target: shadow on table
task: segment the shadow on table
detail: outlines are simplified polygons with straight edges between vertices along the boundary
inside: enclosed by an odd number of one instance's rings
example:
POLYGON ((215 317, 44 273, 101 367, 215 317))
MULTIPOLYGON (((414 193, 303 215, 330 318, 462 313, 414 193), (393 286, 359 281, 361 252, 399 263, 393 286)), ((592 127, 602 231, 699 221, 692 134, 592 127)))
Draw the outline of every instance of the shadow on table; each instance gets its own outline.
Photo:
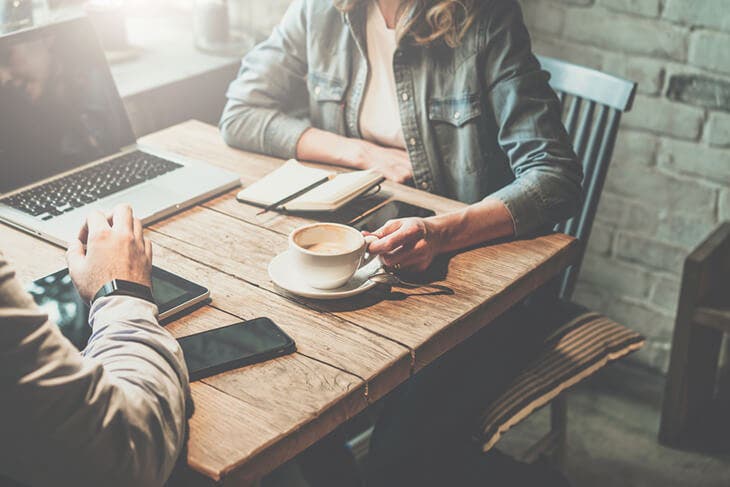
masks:
MULTIPOLYGON (((387 285, 379 285, 370 291, 352 298, 330 301, 304 300, 318 309, 333 312, 353 311, 366 308, 383 301, 403 301, 411 297, 422 296, 455 295, 452 289, 442 285, 443 289, 420 288, 410 289, 387 285)), ((419 273, 407 272, 402 272, 397 275, 405 281, 426 285, 436 283, 445 280, 448 272, 448 265, 452 255, 446 255, 437 258, 426 272, 419 273)))

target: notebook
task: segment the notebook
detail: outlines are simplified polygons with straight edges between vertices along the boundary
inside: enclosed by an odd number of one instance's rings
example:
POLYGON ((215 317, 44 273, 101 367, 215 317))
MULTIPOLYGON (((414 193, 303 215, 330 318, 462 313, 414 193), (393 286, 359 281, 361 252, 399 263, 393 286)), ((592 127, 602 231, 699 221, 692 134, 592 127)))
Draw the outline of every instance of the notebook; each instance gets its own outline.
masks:
POLYGON ((315 187, 296 198, 283 204, 279 209, 289 211, 334 211, 366 192, 384 180, 382 174, 374 170, 369 170, 339 173, 304 166, 292 158, 275 171, 255 183, 247 187, 238 193, 237 200, 258 206, 265 207, 314 185, 315 187))

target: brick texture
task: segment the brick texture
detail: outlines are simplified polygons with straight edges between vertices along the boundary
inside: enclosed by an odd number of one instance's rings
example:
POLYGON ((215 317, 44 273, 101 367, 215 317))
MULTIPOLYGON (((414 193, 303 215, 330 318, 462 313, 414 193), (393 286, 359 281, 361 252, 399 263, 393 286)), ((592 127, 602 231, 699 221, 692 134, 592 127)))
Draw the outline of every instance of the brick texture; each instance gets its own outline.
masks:
POLYGON ((696 27, 708 27, 720 30, 730 31, 730 16, 728 16, 728 5, 727 0, 666 0, 666 4, 664 12, 664 17, 670 21, 680 24, 696 27))
POLYGON ((666 168, 674 172, 724 184, 730 185, 730 151, 706 146, 702 144, 670 139, 663 139, 660 145, 659 162, 660 167, 666 168))
POLYGON ((652 97, 637 95, 634 107, 624 118, 624 127, 646 130, 654 133, 672 136, 677 138, 695 140, 699 137, 704 121, 704 110, 690 105, 677 104, 663 98, 652 97))
POLYGON ((727 0, 595 0, 591 1, 519 0, 534 13, 560 7, 565 17, 558 29, 556 21, 547 19, 548 28, 541 28, 539 15, 527 18, 535 51, 639 82, 638 95, 632 111, 623 117, 617 143, 574 299, 644 333, 649 340, 646 349, 631 359, 660 370, 666 370, 684 258, 722 219, 730 219, 730 5, 727 0))
POLYGON ((719 209, 719 217, 721 221, 730 220, 730 190, 727 189, 722 192, 720 196, 719 209))
POLYGON ((710 145, 720 147, 730 147, 730 114, 721 112, 714 112, 709 115, 707 126, 707 141, 710 145))
POLYGON ((709 76, 702 74, 672 74, 669 78, 667 90, 667 98, 671 100, 679 101, 701 107, 726 111, 730 111, 730 81, 713 76, 709 76))
MULTIPOLYGON (((697 31, 692 33, 690 44, 689 60, 691 64, 704 68, 725 73, 730 73, 730 35, 711 31, 697 31)), ((725 15, 729 15, 726 10, 725 15)))
POLYGON ((567 9, 563 34, 568 39, 596 46, 610 46, 616 50, 684 61, 687 56, 688 45, 687 32, 685 28, 662 22, 648 22, 644 19, 615 13, 599 8, 584 9, 578 8, 567 9))
POLYGON ((680 280, 673 277, 661 276, 663 277, 659 277, 653 288, 652 293, 651 301, 655 306, 664 311, 671 314, 676 312, 676 303, 677 303, 680 291, 680 280))
POLYGON ((599 0, 599 4, 602 5, 611 10, 645 16, 654 17, 659 16, 661 4, 659 0, 599 0))

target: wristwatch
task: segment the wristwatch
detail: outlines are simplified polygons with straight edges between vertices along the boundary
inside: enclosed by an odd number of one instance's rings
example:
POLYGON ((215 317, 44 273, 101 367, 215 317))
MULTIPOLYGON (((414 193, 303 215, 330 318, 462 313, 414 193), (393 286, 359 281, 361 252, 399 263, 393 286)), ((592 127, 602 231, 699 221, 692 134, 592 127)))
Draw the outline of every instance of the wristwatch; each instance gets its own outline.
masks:
POLYGON ((150 287, 134 282, 118 279, 113 279, 102 286, 100 290, 96 293, 91 301, 92 305, 98 298, 109 296, 130 296, 145 300, 151 303, 156 304, 150 287))

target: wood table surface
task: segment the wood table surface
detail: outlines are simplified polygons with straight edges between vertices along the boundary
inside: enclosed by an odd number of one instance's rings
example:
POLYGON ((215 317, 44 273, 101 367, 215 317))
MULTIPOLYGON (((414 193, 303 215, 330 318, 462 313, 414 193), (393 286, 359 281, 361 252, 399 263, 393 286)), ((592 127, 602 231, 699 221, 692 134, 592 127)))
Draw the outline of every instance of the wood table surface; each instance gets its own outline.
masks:
MULTIPOLYGON (((420 290, 377 288, 366 294, 340 301, 315 301, 294 297, 274 286, 266 272, 270 259, 287 248, 287 235, 292 229, 311 220, 271 212, 257 217, 258 209, 235 201, 236 189, 150 226, 145 235, 153 241, 154 264, 210 288, 213 302, 166 326, 174 336, 179 337, 261 316, 269 317, 297 341, 297 353, 284 357, 217 375, 191 384, 196 413, 191 417, 187 464, 203 478, 224 485, 246 485, 290 459, 405 381, 408 377, 474 333, 574 262, 577 255, 577 242, 569 236, 557 234, 475 248, 449 258, 442 283, 454 291, 453 295, 436 295, 420 290)), ((142 143, 224 167, 241 174, 242 184, 249 185, 282 164, 281 160, 228 148, 214 127, 194 120, 144 137, 142 143)), ((65 266, 64 250, 0 224, 0 248, 16 268, 21 279, 26 283, 65 266)), ((386 182, 380 198, 393 197, 440 213, 462 208, 463 204, 404 186, 386 182)))

